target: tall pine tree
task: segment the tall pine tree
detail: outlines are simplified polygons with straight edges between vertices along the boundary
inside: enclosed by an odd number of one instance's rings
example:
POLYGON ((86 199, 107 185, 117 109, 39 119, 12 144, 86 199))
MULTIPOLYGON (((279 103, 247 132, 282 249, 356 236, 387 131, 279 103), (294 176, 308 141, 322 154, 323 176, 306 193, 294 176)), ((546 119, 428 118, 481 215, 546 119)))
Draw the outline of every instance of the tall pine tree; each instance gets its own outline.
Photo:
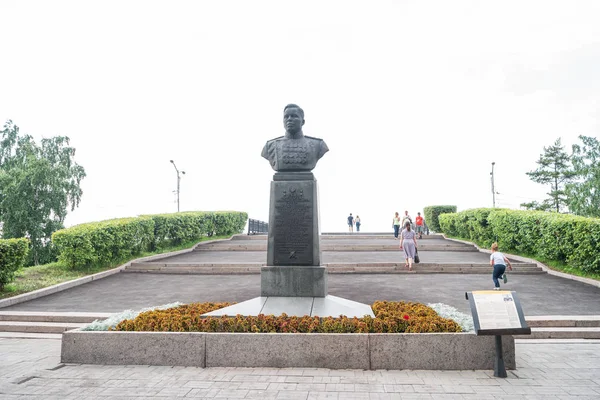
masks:
POLYGON ((576 175, 571 166, 570 156, 566 153, 559 137, 552 146, 544 147, 544 151, 537 163, 539 167, 535 170, 527 173, 531 180, 538 183, 550 186, 550 191, 546 194, 550 197, 546 199, 541 203, 535 202, 521 204, 521 206, 530 209, 561 212, 567 207, 567 197, 565 191, 565 186, 573 180, 576 175))

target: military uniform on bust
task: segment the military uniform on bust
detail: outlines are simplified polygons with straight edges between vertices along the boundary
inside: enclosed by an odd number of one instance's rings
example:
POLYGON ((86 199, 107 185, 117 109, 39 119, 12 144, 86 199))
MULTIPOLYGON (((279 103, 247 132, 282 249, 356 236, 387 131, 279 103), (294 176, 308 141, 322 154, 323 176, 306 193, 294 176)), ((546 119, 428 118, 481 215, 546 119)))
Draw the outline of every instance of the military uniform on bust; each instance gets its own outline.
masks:
POLYGON ((265 145, 262 152, 262 156, 268 160, 275 171, 310 171, 315 168, 318 160, 329 150, 325 142, 321 139, 308 136, 303 136, 297 139, 290 139, 283 136, 268 141, 265 145))

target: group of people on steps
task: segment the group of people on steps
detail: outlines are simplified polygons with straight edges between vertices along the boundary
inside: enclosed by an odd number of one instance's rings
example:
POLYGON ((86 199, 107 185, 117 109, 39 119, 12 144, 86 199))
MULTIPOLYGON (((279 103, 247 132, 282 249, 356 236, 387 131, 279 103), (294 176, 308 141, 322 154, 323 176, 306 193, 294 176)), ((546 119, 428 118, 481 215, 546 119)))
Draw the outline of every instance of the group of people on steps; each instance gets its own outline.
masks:
MULTIPOLYGON (((412 272, 412 265, 417 255, 417 233, 420 240, 422 237, 424 221, 419 212, 415 222, 415 231, 412 230, 412 221, 407 210, 401 220, 398 212, 395 213, 393 221, 394 233, 394 240, 400 236, 400 250, 404 251, 405 267, 412 272), (400 225, 405 228, 399 233, 400 225)), ((506 284, 508 280, 506 273, 507 265, 510 272, 513 268, 511 262, 504 254, 498 251, 498 243, 493 243, 491 247, 490 264, 493 268, 492 279, 494 283, 494 290, 500 290, 500 278, 506 284)))
MULTIPOLYGON (((402 217, 396 211, 393 218, 394 240, 400 240, 400 250, 404 252, 405 266, 411 272, 413 264, 418 256, 418 250, 417 239, 422 239, 422 235, 425 230, 425 222, 419 211, 414 224, 407 210, 402 217), (400 230, 401 226, 404 229, 400 230)), ((500 290, 500 280, 507 284, 506 269, 511 270, 513 269, 511 262, 504 254, 498 251, 498 243, 493 243, 491 247, 490 264, 493 268, 492 279, 494 283, 494 290, 500 290)), ((361 221, 359 216, 353 217, 352 213, 347 217, 349 232, 353 232, 356 225, 356 232, 360 232, 361 221)))

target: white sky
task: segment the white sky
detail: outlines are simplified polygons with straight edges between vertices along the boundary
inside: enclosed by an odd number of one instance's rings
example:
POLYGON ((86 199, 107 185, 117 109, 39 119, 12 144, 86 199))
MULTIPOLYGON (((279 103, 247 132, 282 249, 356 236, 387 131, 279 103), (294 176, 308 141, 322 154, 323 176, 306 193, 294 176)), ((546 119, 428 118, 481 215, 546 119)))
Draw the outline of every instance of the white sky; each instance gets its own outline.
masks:
POLYGON ((181 210, 246 210, 252 218, 268 220, 269 187, 273 172, 260 153, 265 141, 283 134, 282 109, 288 103, 297 103, 305 109, 305 134, 325 139, 330 149, 313 171, 319 182, 322 231, 344 231, 347 213, 359 214, 365 231, 390 230, 394 211, 408 210, 413 217, 427 205, 454 204, 460 209, 491 206, 490 163, 495 160, 497 205, 518 208, 519 203, 544 197, 547 188, 531 182, 524 173, 535 168, 541 151, 561 136, 568 149, 579 135, 598 136, 600 123, 600 1, 362 1, 14 1, 0 0, 0 123, 11 119, 25 132, 38 138, 65 134, 77 150, 76 161, 86 169, 81 206, 67 217, 66 225, 118 217, 175 211, 176 173, 169 159, 187 173, 181 180, 181 210))

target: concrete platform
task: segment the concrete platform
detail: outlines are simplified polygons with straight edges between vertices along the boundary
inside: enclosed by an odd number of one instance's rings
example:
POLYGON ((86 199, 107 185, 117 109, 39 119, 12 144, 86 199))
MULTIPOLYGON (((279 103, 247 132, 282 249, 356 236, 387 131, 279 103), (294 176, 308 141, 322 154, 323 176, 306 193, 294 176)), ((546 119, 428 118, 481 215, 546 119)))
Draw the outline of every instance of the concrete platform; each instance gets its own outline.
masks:
POLYGON ((345 299, 337 296, 328 295, 325 297, 258 297, 227 307, 204 314, 203 316, 221 316, 225 315, 230 316, 240 315, 247 316, 256 316, 260 314, 279 316, 284 313, 290 316, 299 316, 338 317, 341 315, 360 318, 366 315, 374 317, 373 311, 369 305, 345 299))

